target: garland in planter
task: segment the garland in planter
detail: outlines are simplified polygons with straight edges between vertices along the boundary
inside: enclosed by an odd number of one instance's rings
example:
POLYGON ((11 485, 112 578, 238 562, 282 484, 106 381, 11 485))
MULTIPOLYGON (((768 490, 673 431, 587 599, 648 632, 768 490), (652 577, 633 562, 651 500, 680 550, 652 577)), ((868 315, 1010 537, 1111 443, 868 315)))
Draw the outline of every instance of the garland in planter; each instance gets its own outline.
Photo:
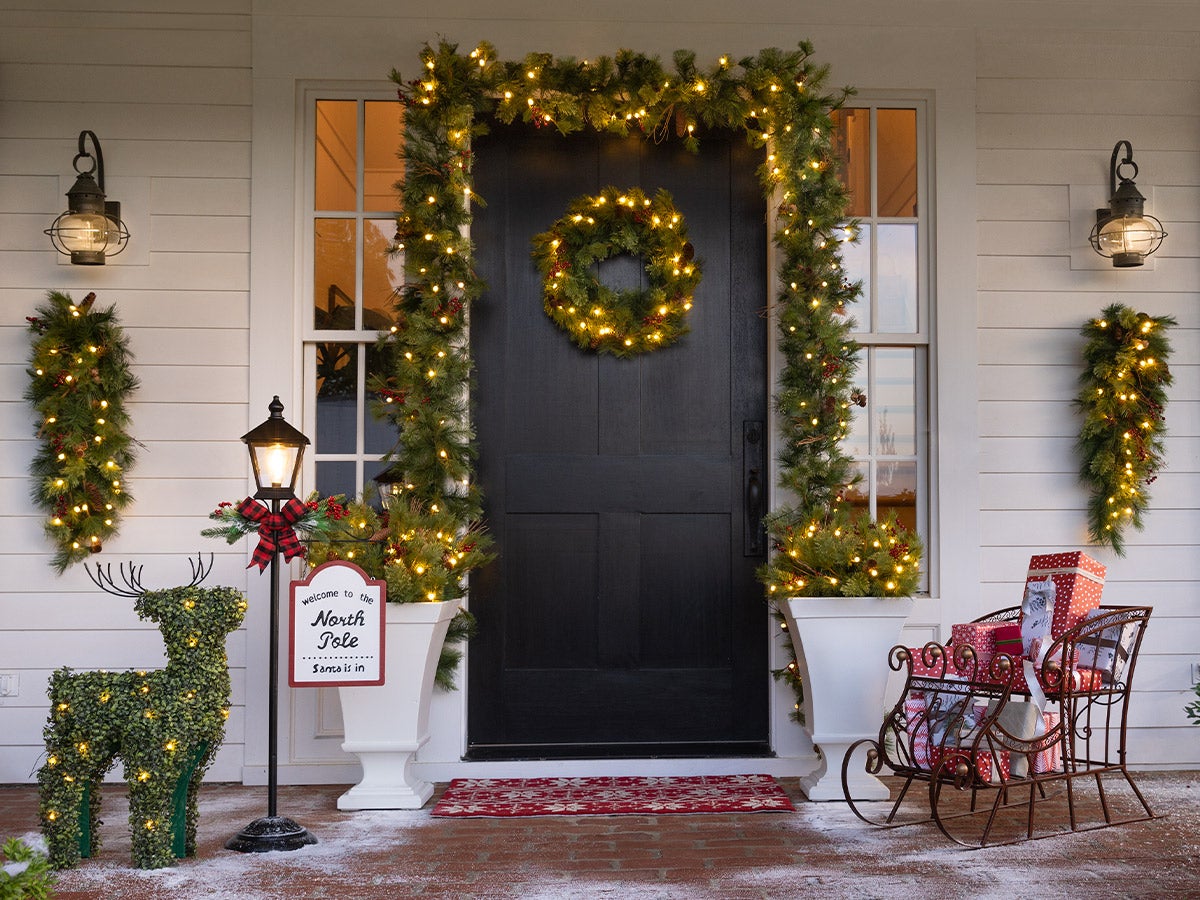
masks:
POLYGON ((803 527, 783 526, 777 532, 778 552, 763 569, 762 576, 770 595, 785 597, 810 596, 847 596, 900 597, 911 596, 920 583, 920 562, 923 548, 919 537, 898 525, 893 514, 878 523, 865 516, 851 517, 843 507, 831 515, 815 518, 803 527))
MULTIPOLYGON (((462 531, 456 518, 446 510, 424 510, 416 498, 386 494, 381 511, 362 500, 346 503, 343 495, 322 498, 313 493, 304 504, 305 512, 292 526, 306 542, 297 553, 311 569, 333 560, 348 560, 361 568, 370 578, 386 581, 388 603, 407 603, 455 600, 466 595, 466 574, 490 560, 491 538, 477 525, 462 531)), ((436 677, 439 688, 454 689, 454 674, 463 656, 458 645, 474 634, 475 619, 463 609, 453 620, 440 656, 436 677)), ((245 515, 243 505, 223 501, 209 516, 220 525, 202 530, 202 536, 224 538, 229 544, 260 531, 261 520, 245 515)))
POLYGON ((543 296, 546 313, 579 347, 624 357, 669 346, 687 331, 686 320, 701 273, 685 223, 668 192, 660 189, 652 200, 637 188, 605 187, 598 195, 581 197, 571 202, 566 213, 549 230, 533 237, 533 259, 543 277, 543 296), (644 258, 649 284, 646 289, 614 291, 600 283, 592 269, 593 264, 623 252, 644 258))
MULTIPOLYGON (((388 602, 406 603, 457 600, 467 595, 467 574, 491 560, 491 537, 477 523, 463 530, 450 512, 425 510, 417 499, 397 494, 384 497, 382 512, 363 501, 350 503, 342 534, 312 541, 307 548, 307 563, 313 568, 331 560, 344 559, 356 564, 372 578, 386 581, 388 602)), ((461 608, 452 620, 440 654, 434 683, 442 690, 455 690, 454 675, 462 659, 461 644, 474 635, 477 621, 467 610, 461 608)))
POLYGON ((90 293, 77 306, 68 294, 50 291, 45 302, 27 322, 34 337, 28 371, 30 381, 24 395, 38 414, 36 425, 40 445, 29 468, 33 478, 32 499, 46 514, 44 530, 56 548, 51 564, 60 575, 68 566, 102 550, 103 542, 117 533, 120 513, 133 501, 124 486, 124 473, 134 463, 136 442, 127 432, 130 420, 125 404, 138 383, 131 371, 129 345, 112 307, 94 310, 95 293, 90 293))
POLYGON ((491 118, 507 123, 518 120, 567 134, 587 128, 619 135, 640 134, 655 140, 673 134, 694 150, 704 128, 743 129, 750 144, 765 151, 758 177, 772 210, 773 240, 779 251, 778 292, 774 306, 784 364, 775 401, 781 428, 781 484, 796 502, 770 516, 768 526, 775 545, 784 549, 789 531, 831 521, 852 478, 850 459, 840 450, 853 407, 866 400, 851 384, 859 356, 846 306, 857 298, 861 286, 844 278, 837 241, 846 223, 846 191, 838 176, 830 112, 840 107, 851 90, 826 91, 827 68, 812 63, 812 45, 803 41, 793 52, 769 48, 736 61, 724 56, 703 67, 692 51, 676 50, 669 70, 659 59, 626 50, 590 61, 531 52, 521 61, 501 61, 487 42, 462 55, 456 45, 444 42, 422 48, 420 76, 407 80, 392 72, 406 110, 405 173, 397 222, 397 247, 405 252, 406 283, 396 304, 397 324, 381 343, 393 362, 388 373, 373 382, 377 412, 395 424, 400 435, 387 477, 420 499, 422 509, 450 510, 461 531, 479 519, 479 497, 471 481, 472 451, 466 404, 471 366, 464 329, 470 304, 482 291, 464 231, 470 222, 470 201, 481 202, 472 189, 470 143, 491 118))
POLYGON ((1177 322, 1172 316, 1150 316, 1119 303, 1105 307, 1101 316, 1086 323, 1081 332, 1088 339, 1083 351, 1084 368, 1076 401, 1083 419, 1076 447, 1081 457, 1080 478, 1091 486, 1088 508, 1089 536, 1093 542, 1111 547, 1120 557, 1124 555, 1125 530, 1129 525, 1142 530, 1143 516, 1149 506, 1149 487, 1163 465, 1164 412, 1167 399, 1165 388, 1172 383, 1168 360, 1171 350, 1166 331, 1177 322))

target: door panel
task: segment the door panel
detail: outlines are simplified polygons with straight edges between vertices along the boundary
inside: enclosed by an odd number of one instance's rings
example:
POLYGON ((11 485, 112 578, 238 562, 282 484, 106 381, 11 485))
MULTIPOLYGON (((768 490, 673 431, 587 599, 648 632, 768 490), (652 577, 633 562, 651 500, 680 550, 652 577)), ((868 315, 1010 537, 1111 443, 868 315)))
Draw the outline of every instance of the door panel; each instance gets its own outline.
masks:
MULTIPOLYGON (((740 135, 712 135, 697 156, 676 145, 587 134, 570 136, 499 125, 473 148, 476 191, 487 201, 471 227, 478 266, 489 288, 472 310, 471 332, 478 381, 473 393, 486 519, 497 540, 499 559, 471 577, 471 606, 481 625, 469 656, 468 754, 473 758, 767 752, 768 675, 764 607, 753 571, 763 557, 745 554, 743 423, 766 420, 765 346, 765 206, 753 172, 758 160, 740 135), (540 276, 532 262, 530 239, 558 219, 573 199, 608 185, 670 190, 704 266, 687 335, 671 347, 625 360, 582 351, 543 313, 540 276)), ((641 284, 642 262, 620 255, 598 266, 603 282, 617 288, 641 284)))

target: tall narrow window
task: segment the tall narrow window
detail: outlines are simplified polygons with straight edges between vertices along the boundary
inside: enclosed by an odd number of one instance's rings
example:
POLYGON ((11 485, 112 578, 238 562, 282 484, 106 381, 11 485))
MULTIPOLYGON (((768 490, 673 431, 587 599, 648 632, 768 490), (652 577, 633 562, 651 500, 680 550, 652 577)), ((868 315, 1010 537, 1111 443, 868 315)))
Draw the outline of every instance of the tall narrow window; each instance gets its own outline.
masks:
POLYGON ((380 332, 393 325, 392 301, 403 277, 402 260, 393 252, 395 185, 404 172, 398 154, 402 138, 402 107, 394 100, 322 98, 310 105, 311 173, 308 196, 310 245, 307 260, 311 298, 304 331, 305 350, 306 420, 313 423, 316 488, 322 494, 342 493, 355 498, 383 467, 379 458, 395 444, 395 431, 371 417, 366 386, 382 362, 374 345, 380 332))
POLYGON ((843 163, 843 178, 850 195, 850 214, 856 224, 847 227, 847 237, 857 238, 843 246, 843 260, 849 280, 862 282, 862 296, 850 311, 857 323, 855 337, 863 347, 858 378, 868 396, 868 407, 858 412, 844 446, 863 478, 850 500, 856 506, 879 517, 891 512, 929 542, 929 369, 928 224, 923 217, 926 186, 923 174, 923 107, 865 104, 837 112, 835 141, 843 163))

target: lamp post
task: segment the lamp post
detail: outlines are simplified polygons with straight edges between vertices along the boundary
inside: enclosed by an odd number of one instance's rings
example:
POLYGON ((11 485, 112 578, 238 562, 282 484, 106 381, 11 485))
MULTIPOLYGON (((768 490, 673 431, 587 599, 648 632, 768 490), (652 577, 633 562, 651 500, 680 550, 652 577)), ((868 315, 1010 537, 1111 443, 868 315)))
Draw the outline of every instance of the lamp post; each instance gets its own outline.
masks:
POLYGON ((305 828, 289 818, 277 814, 277 780, 279 632, 279 594, 278 561, 280 550, 280 530, 290 527, 280 515, 280 502, 295 499, 295 490, 305 446, 309 444, 309 438, 282 419, 283 405, 277 395, 269 405, 270 417, 242 437, 250 454, 256 486, 255 500, 270 500, 271 515, 260 527, 260 536, 268 541, 267 548, 270 555, 270 626, 268 744, 268 814, 253 821, 226 842, 225 848, 243 852, 259 852, 295 850, 318 841, 305 828))

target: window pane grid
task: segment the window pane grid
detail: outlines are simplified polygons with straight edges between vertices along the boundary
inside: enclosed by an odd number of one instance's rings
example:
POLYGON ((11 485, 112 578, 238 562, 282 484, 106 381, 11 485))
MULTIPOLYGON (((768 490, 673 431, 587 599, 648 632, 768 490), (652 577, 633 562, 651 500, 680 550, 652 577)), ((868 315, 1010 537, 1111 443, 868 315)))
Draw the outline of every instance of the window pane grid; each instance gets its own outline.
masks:
POLYGON ((312 193, 309 208, 312 260, 311 313, 305 329, 306 417, 315 424, 313 462, 318 492, 360 496, 364 484, 385 467, 379 459, 396 441, 390 427, 373 419, 368 408, 367 382, 381 364, 375 346, 378 333, 393 324, 392 296, 402 283, 402 262, 392 254, 395 221, 388 217, 395 204, 394 186, 403 168, 398 159, 400 108, 395 101, 364 99, 321 99, 311 102, 312 193))
MULTIPOLYGON (((857 223, 857 242, 847 243, 842 254, 847 280, 862 282, 861 298, 849 311, 856 321, 854 337, 862 346, 858 379, 868 394, 867 408, 857 412, 843 446, 862 480, 846 497, 854 508, 877 517, 893 512, 903 524, 919 532, 931 550, 929 536, 928 349, 926 273, 928 269, 927 223, 921 214, 925 184, 921 175, 923 111, 908 104, 864 103, 838 112, 836 141, 851 202, 848 211, 857 223)), ((926 573, 921 589, 927 591, 930 584, 926 573)))

